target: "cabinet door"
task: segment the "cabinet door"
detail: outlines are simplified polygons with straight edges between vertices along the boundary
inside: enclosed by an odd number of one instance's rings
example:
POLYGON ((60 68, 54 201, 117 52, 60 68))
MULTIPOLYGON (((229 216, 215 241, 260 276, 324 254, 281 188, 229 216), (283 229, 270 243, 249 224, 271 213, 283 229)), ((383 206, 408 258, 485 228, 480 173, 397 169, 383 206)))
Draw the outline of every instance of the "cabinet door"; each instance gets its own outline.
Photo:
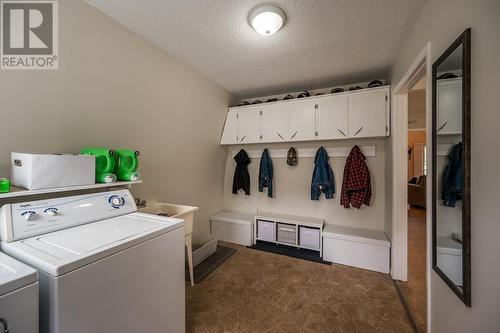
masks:
POLYGON ((349 132, 348 123, 349 119, 348 110, 348 96, 344 95, 342 96, 332 96, 319 98, 316 102, 317 107, 316 112, 316 139, 321 140, 337 139, 346 138, 349 132))
POLYGON ((315 136, 314 121, 315 105, 314 100, 310 99, 302 101, 295 101, 287 103, 287 116, 288 120, 287 131, 287 141, 303 141, 314 140, 315 136))
POLYGON ((388 89, 378 89, 364 92, 357 92, 350 95, 349 120, 349 137, 379 137, 386 136, 387 131, 386 126, 386 116, 387 104, 386 97, 388 93, 388 89))
POLYGON ((286 140, 286 122, 287 118, 286 111, 286 107, 284 103, 275 104, 267 105, 262 109, 262 142, 281 142, 286 140))
POLYGON ((459 79, 439 80, 437 83, 436 91, 437 97, 436 96, 438 115, 437 134, 441 135, 448 134, 462 134, 462 81, 460 77, 459 79))
POLYGON ((260 108, 256 107, 246 108, 238 111, 238 143, 255 143, 260 142, 260 118, 261 120, 260 112, 260 108))
POLYGON ((237 111, 234 110, 230 110, 227 114, 225 123, 221 139, 220 144, 234 144, 238 143, 238 137, 237 139, 238 133, 237 111))

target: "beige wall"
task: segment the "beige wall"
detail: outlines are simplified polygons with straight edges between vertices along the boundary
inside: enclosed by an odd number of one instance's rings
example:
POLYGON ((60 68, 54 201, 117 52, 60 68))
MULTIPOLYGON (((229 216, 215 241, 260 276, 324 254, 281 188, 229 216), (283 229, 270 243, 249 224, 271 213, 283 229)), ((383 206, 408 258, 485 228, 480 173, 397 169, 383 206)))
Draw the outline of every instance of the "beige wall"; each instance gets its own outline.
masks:
POLYGON ((140 169, 145 183, 134 188, 134 193, 143 198, 199 206, 200 210, 196 213, 195 238, 199 240, 207 239, 209 231, 208 216, 221 208, 225 153, 218 143, 230 97, 227 92, 166 53, 120 25, 81 0, 60 0, 60 69, 56 71, 0 71, 0 105, 2 124, 0 135, 0 176, 9 176, 10 151, 57 152, 76 152, 83 146, 128 147, 141 150, 140 169))
POLYGON ((468 27, 472 27, 472 79, 471 83, 472 151, 471 199, 472 219, 472 307, 468 309, 433 271, 430 283, 431 291, 432 333, 451 332, 500 332, 500 321, 498 317, 500 305, 500 267, 498 263, 500 226, 500 211, 498 207, 500 181, 498 177, 498 168, 500 161, 497 141, 492 139, 498 136, 500 117, 498 110, 498 87, 500 87, 500 43, 498 43, 498 34, 500 30, 500 2, 495 0, 470 1, 466 0, 428 0, 425 5, 396 60, 393 70, 391 81, 397 83, 428 40, 431 42, 431 57, 433 62, 468 27))
MULTIPOLYGON (((313 217, 324 218, 326 223, 378 230, 384 230, 385 216, 385 184, 384 180, 385 166, 385 139, 373 139, 369 140, 354 140, 305 143, 299 143, 292 145, 296 148, 319 148, 322 144, 326 147, 351 147, 356 144, 361 145, 376 145, 376 157, 367 157, 367 161, 371 174, 373 195, 370 207, 363 206, 360 210, 352 208, 347 210, 340 205, 340 196, 345 158, 329 158, 334 173, 336 185, 336 194, 334 199, 325 200, 323 194, 318 202, 310 199, 310 189, 314 158, 299 158, 297 166, 292 168, 286 164, 286 159, 273 158, 275 198, 267 198, 267 189, 262 193, 258 192, 258 175, 260 159, 252 159, 249 169, 251 180, 251 195, 247 196, 242 193, 236 195, 232 194, 232 185, 235 163, 230 152, 226 162, 223 205, 225 209, 246 212, 265 211, 313 217)), ((257 145, 228 148, 229 152, 242 148, 246 150, 267 148, 288 149, 291 145, 284 146, 276 145, 257 145)))
POLYGON ((426 90, 411 90, 408 94, 408 129, 422 129, 426 127, 426 90))

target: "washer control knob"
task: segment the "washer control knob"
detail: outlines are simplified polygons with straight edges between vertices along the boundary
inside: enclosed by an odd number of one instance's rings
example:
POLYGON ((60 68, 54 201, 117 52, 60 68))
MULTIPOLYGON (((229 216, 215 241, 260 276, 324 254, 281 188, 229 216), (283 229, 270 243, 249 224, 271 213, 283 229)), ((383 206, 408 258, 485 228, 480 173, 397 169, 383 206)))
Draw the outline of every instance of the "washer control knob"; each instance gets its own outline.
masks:
POLYGON ((118 208, 124 206, 125 202, 124 198, 116 195, 115 195, 111 197, 110 197, 109 201, 114 208, 118 208))
POLYGON ((34 211, 28 211, 23 213, 22 214, 22 215, 26 221, 30 221, 33 220, 33 219, 36 214, 34 211))

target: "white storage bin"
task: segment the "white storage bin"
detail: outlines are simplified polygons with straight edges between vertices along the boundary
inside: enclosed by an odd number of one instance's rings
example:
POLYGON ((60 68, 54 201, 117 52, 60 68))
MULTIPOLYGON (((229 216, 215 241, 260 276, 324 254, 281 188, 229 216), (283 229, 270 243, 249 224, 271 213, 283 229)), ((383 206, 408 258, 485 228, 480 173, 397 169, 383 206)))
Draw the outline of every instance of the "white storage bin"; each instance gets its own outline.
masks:
POLYGON ((323 259, 335 263, 367 269, 388 274, 390 269, 390 243, 385 233, 380 231, 340 226, 326 225, 323 231, 323 259))
POLYGON ((74 186, 95 184, 95 156, 89 155, 67 155, 45 154, 39 154, 17 153, 13 152, 11 155, 11 181, 13 185, 32 190, 39 189, 74 186))
POLYGON ((259 220, 257 220, 257 239, 260 240, 274 242, 276 241, 275 228, 275 223, 271 221, 259 220))
POLYGON ((251 246, 253 243, 253 216, 248 214, 226 211, 222 211, 210 217, 211 233, 212 237, 218 240, 234 243, 247 246, 251 246))
POLYGON ((277 223, 277 240, 278 242, 287 244, 292 245, 297 245, 297 225, 287 224, 281 223, 277 223))
POLYGON ((300 226, 299 239, 299 244, 301 247, 310 249, 315 250, 320 250, 320 234, 321 234, 320 230, 321 229, 308 227, 300 226))

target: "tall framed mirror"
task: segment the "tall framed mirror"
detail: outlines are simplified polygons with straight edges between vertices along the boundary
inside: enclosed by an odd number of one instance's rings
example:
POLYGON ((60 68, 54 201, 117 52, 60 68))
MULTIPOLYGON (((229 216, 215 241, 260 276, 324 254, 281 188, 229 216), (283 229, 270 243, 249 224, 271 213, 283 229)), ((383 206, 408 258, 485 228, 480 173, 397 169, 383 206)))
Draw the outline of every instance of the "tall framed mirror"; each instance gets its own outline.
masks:
POLYGON ((433 269, 467 306, 471 306, 471 235, 470 218, 471 214, 470 203, 470 147, 470 114, 471 38, 471 32, 468 28, 437 60, 433 65, 432 73, 433 91, 432 129, 433 141, 432 172, 433 244, 433 269))

